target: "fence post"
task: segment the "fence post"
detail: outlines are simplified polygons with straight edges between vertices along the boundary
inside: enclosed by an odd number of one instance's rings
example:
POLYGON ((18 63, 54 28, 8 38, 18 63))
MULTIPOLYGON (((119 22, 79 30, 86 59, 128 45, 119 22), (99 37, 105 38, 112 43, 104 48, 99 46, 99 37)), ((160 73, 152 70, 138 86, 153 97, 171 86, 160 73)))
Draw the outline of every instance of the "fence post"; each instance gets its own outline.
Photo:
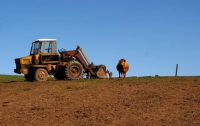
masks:
POLYGON ((175 76, 177 76, 178 68, 178 64, 176 64, 176 69, 175 76))

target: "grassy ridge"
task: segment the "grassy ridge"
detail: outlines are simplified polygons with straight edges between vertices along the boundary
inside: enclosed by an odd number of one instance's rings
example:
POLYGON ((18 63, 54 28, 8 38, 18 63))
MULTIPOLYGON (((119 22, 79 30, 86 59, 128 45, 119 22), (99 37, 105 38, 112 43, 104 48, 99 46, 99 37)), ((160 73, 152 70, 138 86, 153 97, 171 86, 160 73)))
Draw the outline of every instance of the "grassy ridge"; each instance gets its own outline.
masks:
POLYGON ((19 81, 24 81, 24 79, 25 81, 24 76, 12 75, 0 75, 0 82, 6 82, 19 81))
MULTIPOLYGON (((0 75, 0 82, 21 82, 25 81, 25 80, 24 76, 16 75, 0 75)), ((102 81, 102 79, 97 79, 99 78, 95 79, 91 79, 87 80, 89 79, 85 79, 79 80, 84 82, 87 81, 93 81, 91 82, 96 81, 94 82, 102 81)), ((138 77, 128 77, 124 80, 120 80, 123 81, 132 81, 134 78, 134 80, 138 77)), ((49 77, 48 80, 57 80, 53 77, 49 77)), ((148 79, 149 78, 150 80, 151 77, 144 77, 144 78, 148 79)), ((143 78, 143 77, 140 77, 140 79, 143 78)))
MULTIPOLYGON (((16 75, 0 75, 0 82, 21 82, 25 81, 25 80, 24 76, 16 75)), ((152 77, 139 77, 139 78, 135 77, 128 77, 125 79, 120 81, 127 81, 125 82, 132 81, 134 79, 135 80, 137 78, 137 80, 140 79, 138 80, 143 79, 141 80, 148 79, 152 79, 152 77)), ((91 82, 96 81, 94 82, 102 81, 102 79, 97 79, 99 78, 95 79, 91 79, 87 80, 89 79, 83 79, 79 81, 85 81, 83 82, 88 81, 93 81, 91 82)), ((49 77, 48 80, 57 80, 53 77, 49 77)))
MULTIPOLYGON (((20 82, 25 80, 24 76, 14 75, 0 75, 0 82, 20 82)), ((52 77, 49 77, 49 80, 56 80, 52 77)))
MULTIPOLYGON (((180 76, 176 77, 172 76, 160 77, 152 77, 148 76, 150 77, 128 77, 125 79, 120 80, 120 82, 126 81, 124 82, 134 81, 132 80, 137 81, 141 81, 142 79, 142 81, 146 80, 150 81, 161 78, 165 80, 166 79, 170 79, 174 78, 183 80, 187 78, 191 78, 189 79, 195 78, 199 78, 199 76, 180 76)), ((0 75, 0 82, 21 82, 25 81, 25 80, 24 76, 16 75, 0 75)), ((92 81, 98 82, 98 81, 102 82, 102 79, 81 79, 83 80, 79 80, 84 82, 87 81, 85 82, 89 81, 92 82, 90 81, 94 82, 92 81)), ((48 80, 57 80, 53 77, 49 77, 48 80)), ((118 78, 114 78, 112 79, 116 79, 118 78)))

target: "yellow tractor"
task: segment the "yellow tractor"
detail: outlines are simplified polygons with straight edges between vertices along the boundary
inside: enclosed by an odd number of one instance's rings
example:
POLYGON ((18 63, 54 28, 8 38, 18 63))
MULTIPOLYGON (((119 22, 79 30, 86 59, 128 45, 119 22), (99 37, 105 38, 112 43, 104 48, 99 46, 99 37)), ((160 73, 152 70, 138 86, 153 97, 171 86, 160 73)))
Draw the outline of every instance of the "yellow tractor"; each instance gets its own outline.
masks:
POLYGON ((32 41, 32 46, 30 51, 30 55, 21 58, 17 58, 15 59, 16 69, 14 69, 14 72, 20 74, 24 74, 25 80, 28 81, 45 81, 47 80, 49 75, 53 75, 57 80, 75 80, 82 79, 84 74, 86 74, 86 78, 109 78, 107 77, 106 66, 104 65, 94 65, 92 61, 92 63, 90 63, 82 48, 79 45, 75 50, 71 50, 67 51, 63 48, 57 51, 56 39, 39 39, 33 42, 32 41))

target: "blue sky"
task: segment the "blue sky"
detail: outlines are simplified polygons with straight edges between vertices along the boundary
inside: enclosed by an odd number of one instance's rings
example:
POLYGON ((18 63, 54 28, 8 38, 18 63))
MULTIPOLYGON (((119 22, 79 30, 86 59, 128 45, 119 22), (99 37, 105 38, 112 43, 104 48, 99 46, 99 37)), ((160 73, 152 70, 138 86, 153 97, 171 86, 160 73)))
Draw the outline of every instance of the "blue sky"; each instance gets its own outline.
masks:
POLYGON ((196 76, 200 75, 200 48, 200 0, 56 0, 8 0, 1 0, 0 5, 0 13, 1 17, 0 24, 1 52, 0 54, 1 62, 0 74, 7 74, 16 75, 13 71, 15 67, 14 59, 24 56, 29 55, 31 43, 33 41, 40 38, 50 38, 57 39, 57 49, 64 48, 67 50, 75 49, 77 45, 80 45, 84 50, 90 61, 97 65, 102 64, 106 65, 107 69, 113 72, 113 76, 117 78, 118 74, 116 67, 119 59, 124 58, 129 63, 130 68, 126 76, 152 76, 156 75, 165 76, 174 76, 175 72, 176 64, 179 64, 178 75, 183 76, 196 76))

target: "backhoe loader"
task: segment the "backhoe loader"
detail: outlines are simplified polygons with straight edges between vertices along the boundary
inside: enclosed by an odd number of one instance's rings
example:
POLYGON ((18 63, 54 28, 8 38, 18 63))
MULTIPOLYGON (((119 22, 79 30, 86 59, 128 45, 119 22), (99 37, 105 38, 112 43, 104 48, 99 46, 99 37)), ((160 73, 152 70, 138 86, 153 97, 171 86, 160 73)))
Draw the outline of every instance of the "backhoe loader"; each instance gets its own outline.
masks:
POLYGON ((37 39, 36 41, 32 42, 32 44, 29 56, 18 58, 15 59, 16 68, 14 70, 15 73, 20 74, 24 74, 25 80, 28 81, 44 81, 48 80, 48 77, 52 75, 58 80, 74 80, 83 79, 83 75, 86 75, 86 78, 107 78, 106 67, 105 65, 94 65, 94 63, 89 61, 82 48, 79 45, 75 50, 71 50, 67 51, 63 48, 59 49, 57 53, 57 50, 56 39, 37 39))

